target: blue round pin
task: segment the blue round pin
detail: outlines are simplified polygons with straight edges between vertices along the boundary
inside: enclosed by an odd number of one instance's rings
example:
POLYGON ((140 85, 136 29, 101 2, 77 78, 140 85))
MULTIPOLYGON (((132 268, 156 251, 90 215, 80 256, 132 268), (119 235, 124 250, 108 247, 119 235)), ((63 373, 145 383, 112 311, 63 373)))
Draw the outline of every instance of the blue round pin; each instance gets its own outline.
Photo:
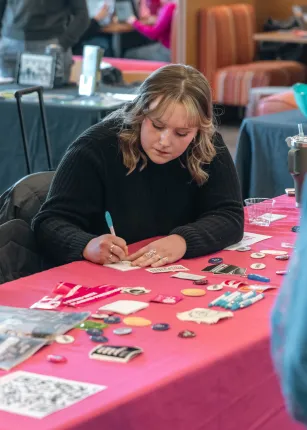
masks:
POLYGON ((300 226, 295 226, 291 228, 292 232, 295 232, 296 233, 300 231, 300 226))
POLYGON ((86 333, 91 336, 98 336, 103 334, 103 330, 98 328, 88 328, 90 329, 86 329, 86 333))
POLYGON ((104 336, 91 336, 90 338, 93 342, 102 343, 108 342, 108 338, 104 336))
POLYGON ((170 325, 166 323, 157 323, 152 326, 152 329, 158 331, 165 331, 169 329, 170 327, 170 325))
POLYGON ((223 258, 217 257, 213 257, 215 258, 211 258, 207 261, 210 263, 214 264, 218 264, 223 262, 223 258))
POLYGON ((121 322, 121 318, 116 316, 110 316, 106 318, 104 318, 104 322, 107 324, 114 324, 119 323, 121 322))

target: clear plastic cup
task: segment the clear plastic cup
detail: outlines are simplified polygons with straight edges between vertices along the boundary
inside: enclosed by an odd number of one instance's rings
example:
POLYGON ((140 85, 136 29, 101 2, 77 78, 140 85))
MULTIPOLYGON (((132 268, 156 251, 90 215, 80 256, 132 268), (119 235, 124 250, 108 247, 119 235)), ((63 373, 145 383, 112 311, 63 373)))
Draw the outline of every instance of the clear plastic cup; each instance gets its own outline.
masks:
POLYGON ((266 198, 250 198, 243 200, 247 208, 248 217, 249 219, 249 223, 254 225, 267 227, 270 225, 275 201, 274 199, 266 198))

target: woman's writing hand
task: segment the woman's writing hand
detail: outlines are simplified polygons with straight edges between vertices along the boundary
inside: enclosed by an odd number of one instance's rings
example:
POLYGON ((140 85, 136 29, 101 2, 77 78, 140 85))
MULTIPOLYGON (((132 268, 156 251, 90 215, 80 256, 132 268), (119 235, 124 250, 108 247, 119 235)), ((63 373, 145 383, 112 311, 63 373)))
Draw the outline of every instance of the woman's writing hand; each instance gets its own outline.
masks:
POLYGON ((86 245, 83 251, 83 257, 87 260, 97 264, 107 264, 114 263, 127 258, 127 246, 125 240, 119 237, 115 236, 111 234, 106 234, 93 239, 86 245))

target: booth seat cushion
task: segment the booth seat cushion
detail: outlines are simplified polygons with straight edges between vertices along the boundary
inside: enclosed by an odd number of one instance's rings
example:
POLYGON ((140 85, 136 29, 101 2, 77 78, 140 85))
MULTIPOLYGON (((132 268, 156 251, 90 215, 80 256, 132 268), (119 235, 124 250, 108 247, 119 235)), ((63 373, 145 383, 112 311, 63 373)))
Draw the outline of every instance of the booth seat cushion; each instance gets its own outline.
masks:
POLYGON ((290 86, 297 82, 305 82, 306 72, 306 67, 300 63, 289 61, 257 61, 247 64, 229 66, 218 70, 215 75, 213 85, 213 92, 214 100, 219 103, 242 106, 246 106, 248 102, 250 89, 254 87, 263 86, 290 86))
POLYGON ((271 114, 289 110, 298 109, 295 99, 294 95, 293 90, 290 90, 285 92, 265 97, 259 100, 256 110, 256 116, 271 114))

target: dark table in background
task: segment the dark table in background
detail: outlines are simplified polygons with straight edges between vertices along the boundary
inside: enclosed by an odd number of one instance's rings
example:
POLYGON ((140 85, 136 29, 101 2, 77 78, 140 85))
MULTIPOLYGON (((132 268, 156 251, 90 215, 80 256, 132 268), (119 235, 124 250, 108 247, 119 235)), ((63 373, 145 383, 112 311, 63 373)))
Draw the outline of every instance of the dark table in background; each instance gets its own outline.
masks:
POLYGON ((242 124, 238 140, 235 162, 239 177, 242 189, 243 198, 254 197, 274 197, 285 193, 285 188, 294 188, 293 180, 288 171, 288 154, 289 148, 284 140, 289 136, 293 136, 298 134, 298 124, 302 123, 307 134, 307 118, 302 115, 297 109, 280 113, 245 119, 242 124))
MULTIPOLYGON (((47 123, 52 151, 53 165, 57 166, 69 144, 88 128, 98 122, 107 114, 118 107, 87 106, 76 106, 45 102, 47 123)), ((0 99, 0 194, 22 177, 27 174, 24 153, 22 143, 20 126, 15 99, 11 101, 0 99)), ((23 97, 22 102, 33 172, 43 171, 48 169, 38 103, 32 102, 25 102, 23 97)), ((132 93, 137 91, 133 88, 104 86, 99 90, 103 93, 111 92, 116 93, 132 93)), ((50 93, 69 95, 77 95, 77 87, 68 87, 45 92, 46 95, 50 93)), ((0 92, 7 91, 18 88, 17 85, 0 86, 0 92)))

